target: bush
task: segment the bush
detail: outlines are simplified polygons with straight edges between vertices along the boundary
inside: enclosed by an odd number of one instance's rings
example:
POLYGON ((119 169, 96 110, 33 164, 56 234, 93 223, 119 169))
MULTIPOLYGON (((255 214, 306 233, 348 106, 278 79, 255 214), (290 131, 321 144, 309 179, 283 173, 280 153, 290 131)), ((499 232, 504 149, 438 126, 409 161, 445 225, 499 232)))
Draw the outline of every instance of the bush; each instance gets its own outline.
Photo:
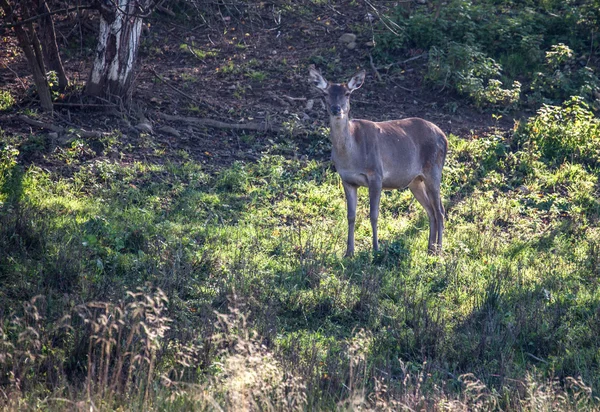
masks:
POLYGON ((518 81, 514 81, 511 89, 504 89, 502 82, 497 78, 501 76, 501 67, 494 60, 481 52, 475 47, 457 43, 451 43, 444 49, 433 47, 430 51, 430 56, 426 78, 444 89, 449 83, 458 92, 471 98, 475 103, 477 107, 490 106, 513 106, 520 100, 521 85, 518 81))
POLYGON ((491 0, 475 2, 460 0, 454 0, 431 7, 427 5, 416 6, 407 14, 405 6, 397 6, 392 19, 399 28, 393 33, 382 26, 375 53, 379 59, 394 61, 399 54, 411 54, 418 50, 429 51, 427 78, 436 86, 448 87, 471 98, 478 107, 509 105, 515 107, 520 103, 520 89, 528 95, 527 102, 537 108, 543 103, 558 104, 574 95, 582 96, 596 110, 600 109, 600 87, 590 62, 594 62, 591 55, 590 44, 597 44, 599 36, 596 28, 600 17, 600 2, 596 0, 577 2, 577 7, 570 4, 575 2, 534 1, 520 2, 491 0))
POLYGON ((550 51, 546 52, 546 59, 543 71, 536 73, 531 86, 532 93, 530 97, 530 102, 537 104, 541 103, 552 104, 558 104, 572 96, 580 96, 586 101, 591 103, 593 108, 597 110, 600 109, 600 99, 595 97, 600 89, 600 82, 591 67, 585 66, 582 67, 576 59, 573 50, 565 44, 560 43, 552 46, 550 51))
POLYGON ((582 97, 573 97, 561 106, 544 105, 538 111, 536 116, 531 119, 519 132, 521 137, 530 141, 541 154, 545 160, 551 164, 559 165, 568 160, 568 161, 580 163, 590 168, 598 167, 600 163, 600 120, 596 118, 582 97))

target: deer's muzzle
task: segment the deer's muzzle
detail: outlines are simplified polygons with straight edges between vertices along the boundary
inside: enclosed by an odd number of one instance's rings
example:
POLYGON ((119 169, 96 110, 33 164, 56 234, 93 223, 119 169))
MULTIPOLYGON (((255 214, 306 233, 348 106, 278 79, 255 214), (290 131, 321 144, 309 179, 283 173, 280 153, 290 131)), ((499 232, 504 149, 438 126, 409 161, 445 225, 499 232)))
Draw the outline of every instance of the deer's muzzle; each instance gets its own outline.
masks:
POLYGON ((337 105, 333 105, 330 107, 330 111, 332 115, 337 116, 338 116, 342 114, 342 110, 341 106, 337 105))

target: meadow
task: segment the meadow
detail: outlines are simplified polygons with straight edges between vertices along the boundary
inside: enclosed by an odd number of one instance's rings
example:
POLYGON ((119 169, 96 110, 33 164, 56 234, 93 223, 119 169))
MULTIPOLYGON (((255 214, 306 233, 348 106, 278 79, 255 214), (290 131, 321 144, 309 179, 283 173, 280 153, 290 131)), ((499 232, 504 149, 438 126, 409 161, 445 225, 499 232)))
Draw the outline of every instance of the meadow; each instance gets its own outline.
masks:
MULTIPOLYGON (((457 135, 449 132, 449 152, 444 169, 442 195, 447 215, 443 254, 427 255, 428 217, 409 191, 389 191, 382 195, 379 223, 380 252, 372 253, 367 191, 359 190, 355 257, 343 258, 347 226, 345 203, 340 179, 329 159, 328 128, 265 136, 236 131, 238 140, 253 146, 253 158, 214 165, 201 160, 192 149, 176 149, 146 133, 126 136, 118 128, 97 138, 74 138, 56 148, 44 132, 13 133, 0 129, 0 403, 4 410, 522 410, 600 410, 600 182, 600 125, 594 93, 597 77, 585 77, 573 63, 588 44, 551 48, 563 32, 519 43, 542 50, 534 63, 516 58, 533 54, 519 49, 510 55, 494 49, 491 35, 469 43, 471 27, 458 18, 445 43, 439 39, 453 9, 448 7, 434 20, 435 8, 413 10, 411 19, 393 15, 405 38, 383 31, 373 55, 383 65, 399 51, 419 46, 430 51, 423 75, 435 91, 447 83, 460 102, 496 120, 498 124, 457 135), (502 75, 483 77, 480 65, 494 68, 490 55, 509 68, 502 75), (500 125, 500 118, 525 107, 530 113, 507 128, 500 125), (537 81, 520 76, 523 68, 547 70, 537 81), (474 67, 456 68, 464 52, 472 53, 474 67), (518 99, 507 85, 519 81, 518 99), (550 79, 562 69, 563 84, 550 79)), ((488 9, 473 5, 460 16, 483 16, 488 9)), ((520 13, 509 27, 523 30, 520 13)), ((447 104, 443 113, 452 116, 457 107, 447 104)), ((537 25, 557 23, 536 17, 537 25)), ((318 57, 304 60, 302 69, 318 57)))

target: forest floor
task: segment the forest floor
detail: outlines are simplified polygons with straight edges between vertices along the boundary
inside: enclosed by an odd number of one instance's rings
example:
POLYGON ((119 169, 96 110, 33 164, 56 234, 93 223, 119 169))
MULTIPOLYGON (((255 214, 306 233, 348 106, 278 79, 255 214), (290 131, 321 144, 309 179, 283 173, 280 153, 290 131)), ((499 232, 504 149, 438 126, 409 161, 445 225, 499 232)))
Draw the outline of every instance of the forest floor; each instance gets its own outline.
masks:
MULTIPOLYGON (((198 15, 178 14, 176 18, 160 13, 153 15, 144 31, 135 86, 129 106, 125 109, 83 99, 81 94, 93 56, 94 20, 80 21, 80 31, 59 22, 56 27, 68 44, 62 48, 65 67, 73 85, 67 93, 58 97, 54 117, 45 121, 67 127, 110 132, 117 126, 123 134, 121 145, 136 148, 119 155, 129 161, 149 157, 159 144, 163 149, 156 160, 175 155, 181 149, 210 168, 219 169, 238 160, 253 160, 278 137, 272 133, 240 132, 224 129, 213 129, 164 121, 158 113, 207 118, 231 124, 254 123, 284 124, 306 133, 296 134, 299 148, 306 147, 308 134, 329 124, 322 96, 308 81, 307 68, 313 63, 333 82, 344 82, 359 69, 367 69, 366 85, 352 97, 352 117, 379 121, 409 117, 421 117, 436 123, 446 132, 467 138, 494 129, 511 130, 514 125, 513 114, 494 115, 477 109, 449 91, 437 89, 423 81, 427 59, 422 57, 424 50, 410 50, 406 56, 397 56, 397 65, 376 68, 371 55, 376 27, 370 20, 377 20, 376 13, 384 11, 349 1, 334 4, 314 4, 281 11, 268 4, 223 10, 216 15, 199 19, 198 15), (144 150, 136 140, 140 135, 131 125, 138 121, 140 113, 153 124, 152 148, 144 150), (350 49, 338 39, 345 33, 356 34, 356 48, 350 49), (180 132, 178 137, 160 130, 166 123, 180 132)), ((2 47, 8 52, 0 56, 0 90, 10 91, 17 100, 14 110, 36 110, 29 71, 14 38, 4 36, 2 47)), ((31 126, 6 111, 0 118, 4 132, 16 135, 31 132, 31 126)), ((29 160, 53 166, 43 152, 32 152, 29 160)), ((50 140, 44 145, 49 151, 72 142, 50 140)), ((292 148, 293 155, 302 155, 292 148)))

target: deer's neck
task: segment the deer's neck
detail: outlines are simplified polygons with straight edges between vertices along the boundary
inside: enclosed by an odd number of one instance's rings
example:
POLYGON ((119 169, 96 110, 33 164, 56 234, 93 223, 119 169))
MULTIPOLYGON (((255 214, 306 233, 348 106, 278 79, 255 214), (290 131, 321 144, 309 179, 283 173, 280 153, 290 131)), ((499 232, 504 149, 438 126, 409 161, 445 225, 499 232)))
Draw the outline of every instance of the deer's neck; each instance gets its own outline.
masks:
POLYGON ((338 118, 332 116, 330 119, 330 136, 332 143, 333 152, 338 156, 344 156, 350 153, 354 144, 354 140, 352 138, 350 130, 350 121, 348 117, 338 118))

